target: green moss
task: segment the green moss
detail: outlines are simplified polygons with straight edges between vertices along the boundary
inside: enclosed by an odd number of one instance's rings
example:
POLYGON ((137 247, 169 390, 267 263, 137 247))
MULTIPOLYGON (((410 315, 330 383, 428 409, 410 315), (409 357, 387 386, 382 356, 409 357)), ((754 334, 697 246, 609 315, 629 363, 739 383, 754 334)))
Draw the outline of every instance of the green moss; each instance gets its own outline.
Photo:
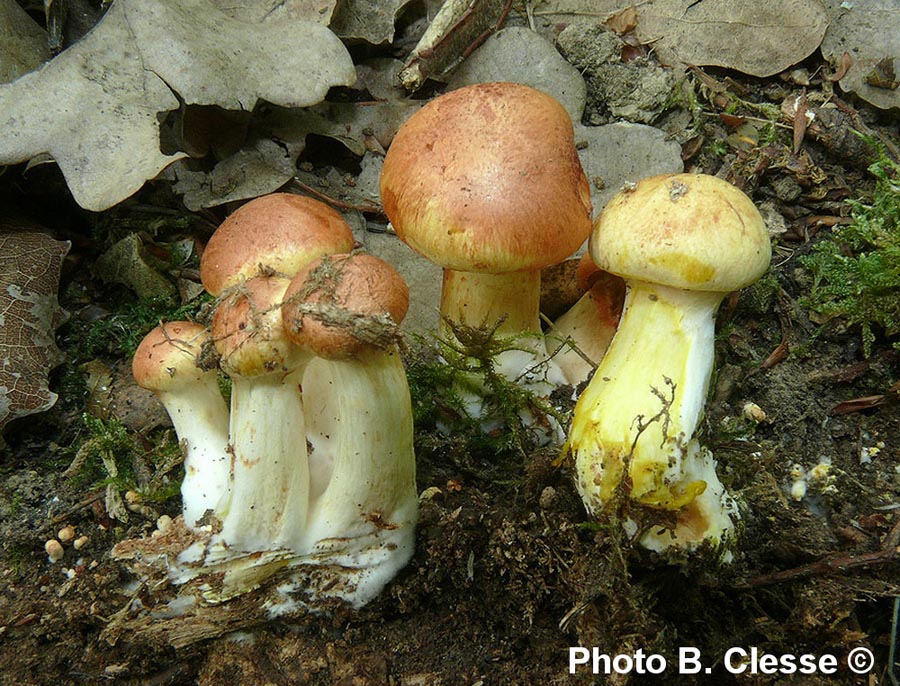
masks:
POLYGON ((781 287, 776 274, 771 270, 750 286, 742 291, 738 306, 745 309, 750 313, 757 316, 768 314, 773 311, 781 287))
POLYGON ((157 298, 142 300, 127 297, 117 304, 116 310, 107 316, 92 322, 73 319, 65 327, 60 334, 69 340, 65 347, 77 356, 75 364, 102 356, 131 358, 143 337, 162 321, 172 321, 196 318, 198 312, 213 299, 209 294, 204 294, 189 303, 180 305, 167 298, 157 298))
POLYGON ((89 484, 94 487, 112 484, 120 491, 134 490, 140 493, 145 501, 162 502, 178 494, 181 480, 177 473, 170 475, 174 467, 183 461, 183 453, 172 432, 166 431, 154 436, 149 448, 147 442, 131 432, 116 419, 105 420, 84 413, 84 431, 73 447, 72 477, 76 484, 89 484))
MULTIPOLYGON (((852 223, 835 229, 828 238, 818 243, 811 254, 802 259, 802 264, 813 273, 814 285, 804 304, 827 319, 841 320, 846 326, 860 329, 865 357, 869 357, 878 332, 890 338, 900 333, 900 165, 883 155, 868 170, 877 178, 874 193, 870 201, 858 200, 851 201, 852 223)), ((894 341, 894 347, 900 349, 900 342, 894 341)))
POLYGON ((476 454, 495 456, 502 454, 526 454, 539 443, 537 435, 542 424, 552 420, 562 424, 564 419, 554 407, 528 389, 498 373, 494 367, 494 358, 504 351, 523 348, 518 339, 496 336, 496 329, 475 329, 468 327, 456 327, 454 340, 420 338, 407 358, 407 372, 412 399, 415 425, 419 431, 439 431, 464 439, 467 449, 476 454), (480 416, 474 416, 465 396, 480 398, 483 404, 480 416), (526 421, 528 417, 536 418, 534 422, 526 421))

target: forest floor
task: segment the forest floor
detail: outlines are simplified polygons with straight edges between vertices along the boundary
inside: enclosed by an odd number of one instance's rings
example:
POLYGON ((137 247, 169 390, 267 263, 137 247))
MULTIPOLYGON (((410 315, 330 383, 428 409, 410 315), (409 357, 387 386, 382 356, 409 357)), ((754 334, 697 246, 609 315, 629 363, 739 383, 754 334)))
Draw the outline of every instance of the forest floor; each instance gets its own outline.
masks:
MULTIPOLYGON (((715 373, 700 438, 714 453, 722 480, 740 504, 741 517, 731 563, 722 565, 709 553, 675 561, 641 550, 607 521, 591 522, 574 487, 571 465, 558 461, 558 449, 440 434, 425 416, 416 433, 420 517, 413 560, 372 604, 354 612, 345 608, 276 622, 263 621, 251 594, 187 633, 171 623, 146 632, 108 631, 111 622, 136 600, 133 574, 109 554, 116 542, 152 531, 158 514, 178 514, 176 447, 159 409, 129 383, 131 349, 158 318, 201 312, 197 300, 146 301, 95 277, 94 262, 113 242, 130 232, 152 231, 154 246, 206 240, 230 207, 189 214, 161 183, 114 209, 97 215, 78 210, 53 166, 7 171, 5 194, 58 236, 74 242, 61 282, 61 304, 71 315, 57 335, 66 359, 50 379, 60 399, 50 411, 11 424, 0 468, 0 684, 22 686, 115 684, 157 686, 188 684, 438 686, 592 684, 896 684, 889 658, 897 644, 895 602, 900 595, 900 414, 895 383, 900 379, 900 356, 877 325, 870 344, 847 319, 830 321, 815 308, 817 247, 853 221, 850 199, 873 205, 877 181, 867 169, 878 155, 807 133, 801 154, 792 154, 792 126, 746 128, 764 104, 778 111, 788 95, 802 88, 787 75, 758 79, 711 68, 691 75, 697 94, 705 83, 704 124, 681 142, 686 169, 725 177, 782 218, 770 270, 758 284, 723 303, 718 322, 715 373), (733 647, 781 655, 835 655, 837 674, 731 674, 723 660, 733 647), (666 674, 593 676, 586 667, 569 674, 569 647, 586 646, 607 654, 659 653, 669 661, 666 674), (107 509, 108 484, 122 492, 148 481, 161 463, 172 469, 151 497, 116 520, 107 509), (68 524, 90 540, 80 551, 68 546, 61 562, 49 563, 43 543, 68 524), (710 675, 677 674, 678 649, 699 648, 710 675), (853 674, 846 658, 858 646, 873 651, 872 674, 853 674), (118 465, 118 476, 104 468, 104 455, 118 465), (804 497, 796 498, 799 479, 808 479, 804 497), (763 413, 748 417, 748 402, 763 413)), ((897 140, 897 117, 845 95, 840 102, 849 128, 861 122, 877 138, 897 140)), ((334 142, 323 139, 305 151, 302 164, 323 176, 329 164, 352 176, 360 170, 334 142)), ((407 352, 414 403, 430 407, 432 359, 417 339, 407 352)), ((670 102, 656 125, 678 139, 676 127, 696 126, 690 112, 670 102)), ((817 53, 801 65, 807 75, 822 72, 824 59, 817 53)), ((815 77, 805 87, 812 93, 832 86, 815 77)), ((197 262, 186 262, 179 275, 189 280, 197 262)), ((603 111, 589 90, 588 112, 603 111)), ((386 221, 374 211, 366 219, 378 226, 386 221)))

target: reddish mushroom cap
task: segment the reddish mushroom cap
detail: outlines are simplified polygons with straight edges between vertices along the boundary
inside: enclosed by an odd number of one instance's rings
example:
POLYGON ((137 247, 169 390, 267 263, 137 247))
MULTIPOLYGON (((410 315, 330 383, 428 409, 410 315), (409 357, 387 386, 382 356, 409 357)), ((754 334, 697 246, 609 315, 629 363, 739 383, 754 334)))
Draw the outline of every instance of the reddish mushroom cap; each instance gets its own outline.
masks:
POLYGON ((613 328, 617 326, 623 308, 626 289, 625 281, 621 277, 602 270, 594 262, 589 253, 585 253, 580 260, 576 272, 576 278, 579 288, 584 292, 590 292, 590 299, 595 305, 598 317, 605 324, 613 328))
POLYGON ((212 295, 219 295, 228 288, 245 279, 258 275, 261 267, 292 276, 305 264, 323 254, 349 251, 353 248, 354 240, 350 228, 338 212, 318 201, 302 196, 286 193, 275 193, 251 200, 229 216, 213 234, 201 258, 200 271, 203 285, 212 295))
POLYGON ((579 247, 591 232, 591 204, 588 184, 575 149, 572 123, 564 108, 550 96, 526 86, 510 83, 486 83, 465 87, 440 96, 418 111, 400 128, 385 158, 381 179, 381 193, 385 211, 400 238, 435 263, 454 270, 500 273, 539 269, 564 259, 579 247))
POLYGON ((224 298, 216 309, 211 328, 213 340, 220 355, 222 369, 230 375, 251 376, 288 369, 298 352, 288 338, 282 324, 280 305, 289 281, 285 277, 261 276, 246 280, 239 290, 224 298))
POLYGON ((138 347, 132 361, 132 372, 136 383, 143 388, 156 392, 170 391, 198 381, 206 374, 214 374, 214 371, 204 371, 197 366, 197 359, 201 352, 203 344, 209 340, 209 335, 204 327, 196 323, 184 321, 175 321, 162 324, 147 334, 138 347))
POLYGON ((604 273, 594 262, 589 252, 585 252, 579 261, 576 270, 576 279, 579 289, 583 292, 587 292, 599 276, 604 273))
POLYGON ((391 265, 376 257, 367 254, 356 253, 341 255, 325 256, 308 265, 293 279, 285 294, 282 315, 292 340, 298 345, 311 350, 321 357, 328 359, 345 359, 356 355, 367 346, 387 347, 395 341, 396 327, 404 318, 409 305, 409 290, 403 279, 391 265))

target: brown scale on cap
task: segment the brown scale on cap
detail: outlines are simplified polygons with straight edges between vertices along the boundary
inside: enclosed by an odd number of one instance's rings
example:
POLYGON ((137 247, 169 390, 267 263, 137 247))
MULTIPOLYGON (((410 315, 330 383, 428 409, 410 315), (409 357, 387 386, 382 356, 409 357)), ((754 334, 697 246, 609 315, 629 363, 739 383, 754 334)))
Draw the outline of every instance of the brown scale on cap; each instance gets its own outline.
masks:
POLYGON ((229 287, 259 274, 261 269, 292 276, 307 263, 324 254, 346 252, 353 248, 354 240, 350 228, 338 212, 318 201, 302 196, 286 193, 275 193, 251 200, 233 213, 222 223, 210 239, 202 256, 200 268, 202 282, 207 291, 218 296, 229 287))
POLYGON ((322 257, 300 271, 292 281, 285 294, 282 315, 292 341, 326 359, 345 359, 358 355, 364 348, 372 346, 386 348, 394 344, 397 338, 397 326, 404 318, 409 305, 409 290, 402 278, 391 265, 376 257, 366 254, 355 253, 322 257))
POLYGON ((209 337, 204 327, 195 323, 184 321, 176 321, 162 324, 151 331, 142 341, 135 353, 132 363, 133 376, 137 384, 143 388, 157 392, 168 391, 197 381, 206 373, 198 367, 197 361, 204 343, 208 341, 209 337))
POLYGON ((385 211, 401 240, 437 264, 453 270, 501 273, 538 269, 565 259, 581 245, 591 231, 591 204, 588 184, 575 149, 572 122, 564 109, 555 99, 531 87, 510 83, 488 83, 464 87, 438 97, 413 115, 399 130, 385 158, 381 180, 381 193, 385 211))

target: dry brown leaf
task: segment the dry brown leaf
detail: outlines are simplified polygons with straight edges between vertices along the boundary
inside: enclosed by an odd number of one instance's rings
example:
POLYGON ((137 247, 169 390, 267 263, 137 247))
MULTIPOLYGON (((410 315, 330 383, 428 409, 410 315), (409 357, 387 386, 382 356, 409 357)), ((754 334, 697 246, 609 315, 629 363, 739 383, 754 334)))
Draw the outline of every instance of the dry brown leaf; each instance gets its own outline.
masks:
POLYGON ((137 0, 117 0, 91 33, 38 70, 0 88, 0 164, 18 163, 49 153, 57 161, 77 202, 86 209, 103 210, 123 200, 183 154, 165 155, 160 150, 160 121, 165 113, 179 108, 179 97, 184 103, 210 104, 233 109, 251 109, 260 98, 282 106, 301 107, 321 101, 331 85, 350 85, 356 77, 350 55, 337 37, 322 25, 298 20, 266 21, 256 24, 232 19, 215 8, 211 0, 170 0, 164 3, 148 3, 137 0))
POLYGON ((803 60, 819 47, 827 26, 827 15, 819 0, 788 0, 757 2, 741 0, 653 0, 638 8, 638 35, 644 43, 652 41, 657 54, 664 62, 727 67, 760 77, 773 75, 803 60))
POLYGON ((0 44, 0 83, 6 83, 36 68, 49 58, 47 32, 35 22, 15 0, 0 0, 0 34, 4 37, 0 44))
POLYGON ((232 0, 212 0, 216 7, 231 18, 245 22, 279 21, 284 19, 308 21, 328 26, 334 11, 336 0, 243 0, 239 3, 232 0))
POLYGON ((355 154, 362 157, 372 145, 385 149, 402 123, 422 105, 424 101, 396 100, 370 103, 325 103, 301 110, 274 108, 252 122, 246 142, 239 151, 224 158, 209 172, 192 171, 185 165, 178 165, 173 168, 177 181, 175 191, 183 196, 185 206, 192 210, 259 196, 276 190, 296 176, 296 160, 305 148, 306 136, 311 133, 337 140, 355 154))
POLYGON ((852 65, 853 61, 849 52, 844 51, 841 57, 836 71, 832 74, 825 77, 826 80, 832 82, 840 81, 847 73, 852 65))
POLYGON ((70 247, 70 243, 57 241, 45 234, 0 220, 0 430, 12 419, 48 410, 58 397, 48 389, 48 375, 51 369, 61 362, 62 354, 54 341, 54 332, 65 316, 58 304, 57 293, 62 262, 70 247))
POLYGON ((640 42, 651 45, 662 62, 670 64, 722 66, 758 76, 773 75, 802 60, 819 48, 829 19, 820 0, 660 0, 544 0, 535 13, 549 32, 555 24, 582 21, 601 21, 633 6, 637 8, 637 24, 635 32, 640 42))
POLYGON ((632 5, 612 15, 603 22, 605 26, 617 34, 621 36, 634 30, 637 25, 637 11, 636 6, 632 5))
POLYGON ((863 2, 846 3, 841 0, 825 0, 830 18, 830 24, 821 46, 822 55, 834 63, 841 63, 838 72, 842 73, 839 82, 842 89, 853 92, 866 101, 882 109, 900 109, 900 88, 882 87, 896 82, 896 78, 882 77, 877 70, 877 65, 884 60, 900 60, 900 14, 896 0, 867 0, 863 2), (853 55, 852 62, 844 69, 846 54, 853 55))
POLYGON ((341 38, 363 40, 373 45, 377 45, 391 42, 394 38, 395 20, 399 12, 411 0, 339 0, 333 14, 331 27, 341 38))

